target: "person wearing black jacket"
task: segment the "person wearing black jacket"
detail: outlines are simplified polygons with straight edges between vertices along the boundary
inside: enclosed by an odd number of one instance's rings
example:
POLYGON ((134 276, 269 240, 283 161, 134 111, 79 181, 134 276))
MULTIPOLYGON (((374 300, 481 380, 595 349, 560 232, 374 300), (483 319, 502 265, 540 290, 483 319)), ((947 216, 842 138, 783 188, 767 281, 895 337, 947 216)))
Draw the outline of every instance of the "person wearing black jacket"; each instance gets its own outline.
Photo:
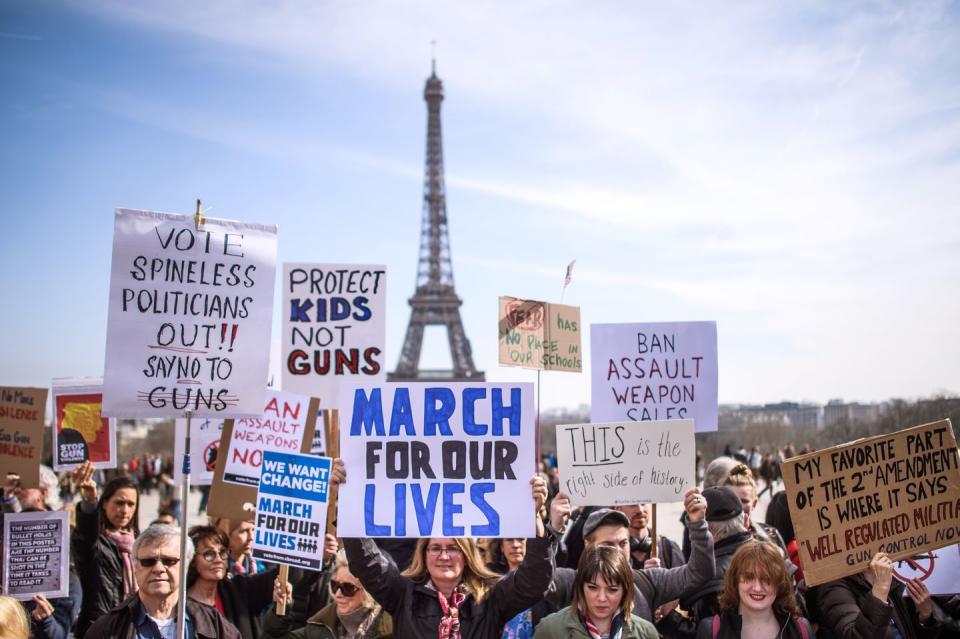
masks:
POLYGON ((278 574, 277 569, 251 575, 237 575, 227 578, 227 564, 229 557, 229 538, 221 529, 211 526, 194 526, 188 532, 195 549, 195 555, 189 565, 187 576, 188 597, 202 603, 216 608, 237 628, 243 639, 258 639, 261 635, 261 613, 272 601, 274 580, 278 574))
MULTIPOLYGON (((385 558, 372 539, 347 538, 343 540, 351 573, 357 577, 364 587, 393 619, 395 636, 407 639, 448 636, 464 639, 500 639, 505 622, 542 599, 553 576, 554 537, 547 536, 540 519, 536 518, 538 537, 527 540, 525 557, 519 568, 500 579, 484 567, 474 541, 469 538, 424 538, 419 541, 410 567, 401 574, 394 564, 385 558)), ((546 500, 546 481, 540 476, 531 479, 533 501, 530 516, 534 517, 546 500)), ((330 482, 334 485, 345 482, 346 474, 342 460, 336 459, 332 469, 330 482)))
POLYGON ((77 572, 82 584, 83 598, 79 617, 74 630, 75 635, 82 638, 92 623, 118 605, 136 590, 133 574, 131 551, 135 539, 139 534, 138 517, 139 494, 137 485, 128 477, 120 476, 107 483, 98 502, 97 486, 93 479, 94 468, 89 461, 73 469, 71 478, 80 489, 82 500, 76 510, 76 524, 71 537, 71 548, 77 572))

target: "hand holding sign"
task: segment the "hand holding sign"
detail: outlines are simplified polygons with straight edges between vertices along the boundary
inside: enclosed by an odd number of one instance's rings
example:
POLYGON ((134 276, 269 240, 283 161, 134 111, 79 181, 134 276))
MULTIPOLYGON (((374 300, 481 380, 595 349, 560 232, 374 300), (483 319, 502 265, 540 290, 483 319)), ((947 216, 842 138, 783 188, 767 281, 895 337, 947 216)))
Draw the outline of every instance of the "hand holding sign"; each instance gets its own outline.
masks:
POLYGON ((882 552, 877 552, 870 561, 869 568, 873 574, 873 583, 872 594, 883 602, 887 602, 888 597, 891 586, 893 574, 893 563, 887 554, 882 552))
POLYGON ((550 524, 552 529, 557 532, 564 532, 568 520, 572 512, 572 507, 569 495, 563 492, 558 492, 551 503, 550 512, 550 524))
POLYGON ((911 579, 904 582, 906 586, 908 595, 913 601, 918 612, 919 620, 921 624, 926 624, 932 615, 932 606, 930 592, 922 581, 911 579))
POLYGON ((34 609, 31 614, 32 618, 37 622, 41 622, 45 619, 53 614, 54 610, 53 606, 43 594, 33 595, 33 600, 36 604, 34 609))
POLYGON ((94 468, 92 463, 88 460, 75 468, 70 472, 70 476, 73 483, 79 488, 82 498, 89 503, 97 503, 97 486, 93 479, 94 468))
POLYGON ((280 609, 292 603, 292 585, 288 582, 277 577, 274 582, 273 596, 273 600, 279 610, 280 609))
POLYGON ((692 523, 698 522, 704 519, 707 509, 707 500, 701 493, 699 487, 694 487, 687 491, 685 495, 684 502, 685 509, 688 521, 692 523))

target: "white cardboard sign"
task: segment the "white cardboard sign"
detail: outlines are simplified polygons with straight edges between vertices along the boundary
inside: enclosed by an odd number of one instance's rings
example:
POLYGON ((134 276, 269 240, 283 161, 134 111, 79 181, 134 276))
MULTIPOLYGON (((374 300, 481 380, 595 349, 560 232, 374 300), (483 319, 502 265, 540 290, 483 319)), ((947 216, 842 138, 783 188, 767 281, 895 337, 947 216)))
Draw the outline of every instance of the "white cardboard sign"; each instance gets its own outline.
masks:
POLYGON ((291 393, 268 390, 266 402, 258 418, 241 418, 235 420, 226 460, 223 477, 224 482, 248 486, 259 486, 263 456, 266 451, 295 454, 300 452, 308 416, 310 398, 291 393))
POLYGON ((350 537, 531 537, 534 533, 534 506, 529 483, 535 471, 535 419, 532 384, 442 383, 390 383, 343 390, 339 404, 343 407, 340 434, 341 455, 346 466, 347 480, 338 491, 338 536, 350 537))
POLYGON ((283 263, 283 287, 282 376, 283 390, 318 397, 323 408, 335 408, 341 386, 385 382, 386 300, 386 267, 382 265, 283 263))
POLYGON ((198 417, 239 417, 260 415, 269 366, 277 244, 275 226, 207 218, 199 231, 192 216, 122 209, 116 209, 106 344, 103 415, 125 418, 179 416, 188 410, 198 417))
POLYGON ((663 420, 650 422, 591 423, 556 426, 557 456, 561 489, 569 495, 573 504, 580 506, 602 506, 683 501, 685 492, 696 485, 695 472, 696 447, 693 420, 663 420))
POLYGON ((677 419, 694 419, 696 432, 711 432, 718 430, 718 382, 717 331, 715 322, 672 322, 659 323, 591 324, 591 422, 651 421, 677 419))

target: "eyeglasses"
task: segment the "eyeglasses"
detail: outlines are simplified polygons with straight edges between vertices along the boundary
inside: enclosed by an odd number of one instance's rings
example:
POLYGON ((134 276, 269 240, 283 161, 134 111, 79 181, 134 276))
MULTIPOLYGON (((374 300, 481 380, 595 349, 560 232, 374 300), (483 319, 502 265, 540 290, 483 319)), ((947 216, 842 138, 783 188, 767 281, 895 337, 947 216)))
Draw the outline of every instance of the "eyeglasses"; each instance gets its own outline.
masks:
POLYGON ((137 558, 137 560, 143 568, 151 568, 155 566, 159 560, 166 567, 171 567, 175 566, 180 562, 180 558, 166 557, 147 557, 143 558, 137 558))
POLYGON ((330 583, 331 592, 335 595, 338 590, 346 597, 351 597, 355 595, 360 591, 360 587, 347 582, 340 582, 333 580, 330 583))
POLYGON ((199 555, 207 562, 214 562, 218 558, 222 561, 226 561, 229 556, 229 551, 225 550, 217 551, 211 549, 204 552, 199 555))
POLYGON ((450 558, 459 556, 463 553, 459 546, 447 546, 445 547, 433 545, 427 547, 427 551, 431 556, 438 557, 445 552, 450 558))

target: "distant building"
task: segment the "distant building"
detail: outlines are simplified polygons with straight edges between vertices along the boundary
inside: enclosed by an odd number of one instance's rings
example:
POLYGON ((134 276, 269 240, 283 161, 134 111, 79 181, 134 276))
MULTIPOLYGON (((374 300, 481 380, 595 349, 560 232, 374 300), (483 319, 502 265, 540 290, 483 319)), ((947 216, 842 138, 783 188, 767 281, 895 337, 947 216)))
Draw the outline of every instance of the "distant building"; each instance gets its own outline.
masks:
POLYGON ((831 399, 823 409, 823 427, 828 427, 841 422, 846 421, 851 423, 859 421, 871 421, 876 419, 879 415, 881 404, 862 404, 857 402, 847 403, 840 399, 831 399))
POLYGON ((823 415, 821 405, 807 403, 787 402, 780 402, 761 405, 746 405, 728 406, 721 410, 735 423, 741 427, 761 423, 777 423, 791 426, 812 427, 821 428, 823 415))

